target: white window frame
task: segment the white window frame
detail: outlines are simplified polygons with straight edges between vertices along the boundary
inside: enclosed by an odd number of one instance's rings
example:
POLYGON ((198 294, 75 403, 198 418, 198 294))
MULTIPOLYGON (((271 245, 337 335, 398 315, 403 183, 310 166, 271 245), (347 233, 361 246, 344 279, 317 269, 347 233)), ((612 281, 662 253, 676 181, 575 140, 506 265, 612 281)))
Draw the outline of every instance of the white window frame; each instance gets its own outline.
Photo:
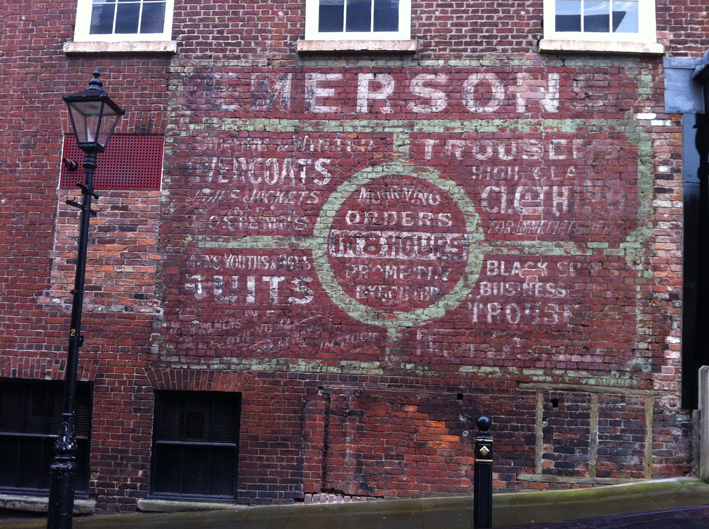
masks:
POLYGON ((402 41, 411 39, 411 0, 399 0, 399 30, 395 32, 349 32, 345 31, 339 32, 318 32, 319 18, 319 0, 306 0, 306 11, 305 40, 311 41, 402 41))
POLYGON ((656 17, 655 0, 638 0, 638 33, 588 32, 557 32, 555 28, 556 24, 556 0, 544 0, 544 38, 540 43, 540 51, 598 51, 640 53, 664 53, 664 47, 657 43, 656 17))
POLYGON ((162 33, 108 34, 91 34, 90 30, 93 2, 93 0, 78 0, 74 39, 74 42, 107 42, 112 43, 129 41, 130 42, 142 42, 171 41, 174 4, 174 0, 166 0, 164 27, 162 33))

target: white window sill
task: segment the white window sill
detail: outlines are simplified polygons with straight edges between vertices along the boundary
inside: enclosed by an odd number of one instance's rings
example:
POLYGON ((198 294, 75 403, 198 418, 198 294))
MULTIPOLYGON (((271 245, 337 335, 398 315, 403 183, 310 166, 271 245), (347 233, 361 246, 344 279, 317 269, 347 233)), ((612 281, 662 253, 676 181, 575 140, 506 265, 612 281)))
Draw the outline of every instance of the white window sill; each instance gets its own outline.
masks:
MULTIPOLYGON (((0 508, 4 509, 31 512, 47 512, 48 508, 48 496, 26 496, 20 495, 0 494, 0 508)), ((74 499, 73 514, 95 514, 96 501, 88 499, 74 499)))
POLYGON ((579 52, 602 53, 617 53, 638 54, 661 55, 665 53, 664 45, 657 43, 621 42, 599 41, 573 40, 558 40, 542 39, 539 43, 539 52, 579 52))
POLYGON ((391 52, 414 53, 418 50, 418 40, 299 40, 297 43, 297 50, 299 53, 316 52, 328 52, 332 51, 339 52, 391 52))
POLYGON ((104 42, 96 41, 94 42, 68 42, 64 43, 63 48, 64 53, 68 54, 73 53, 103 53, 107 52, 114 53, 169 53, 173 54, 177 52, 177 41, 130 41, 104 42))
POLYGON ((142 512, 161 513, 191 512, 202 511, 227 510, 233 510, 244 509, 247 507, 232 503, 220 502, 198 501, 158 500, 160 499, 141 499, 137 501, 137 509, 142 512))

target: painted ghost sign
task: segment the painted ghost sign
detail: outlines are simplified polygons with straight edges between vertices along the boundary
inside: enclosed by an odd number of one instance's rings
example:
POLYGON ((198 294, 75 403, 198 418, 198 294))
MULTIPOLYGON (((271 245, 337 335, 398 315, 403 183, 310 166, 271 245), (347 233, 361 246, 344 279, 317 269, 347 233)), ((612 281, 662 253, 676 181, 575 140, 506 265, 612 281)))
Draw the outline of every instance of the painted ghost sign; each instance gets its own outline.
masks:
POLYGON ((492 364, 527 353, 532 367, 570 357, 591 347, 601 356, 617 356, 633 342, 637 327, 635 279, 643 272, 637 242, 642 237, 645 149, 641 129, 616 105, 604 106, 602 119, 581 118, 570 110, 577 98, 566 99, 577 84, 554 72, 539 78, 452 68, 446 73, 377 72, 220 74, 210 89, 211 106, 200 108, 195 102, 205 97, 198 76, 185 76, 182 82, 195 84, 194 108, 185 132, 196 139, 198 150, 174 154, 191 176, 172 176, 164 203, 189 226, 184 232, 172 231, 175 260, 166 277, 175 299, 166 311, 168 338, 160 349, 165 358, 188 356, 265 366, 281 361, 298 362, 312 370, 322 360, 373 365, 397 358, 412 366, 452 358, 461 368, 494 357, 492 364), (616 337, 612 344, 597 338, 610 332, 616 337), (171 199, 183 193, 192 197, 188 203, 171 199), (598 309, 613 299, 612 311, 598 309), (557 346, 561 335, 569 346, 557 346))

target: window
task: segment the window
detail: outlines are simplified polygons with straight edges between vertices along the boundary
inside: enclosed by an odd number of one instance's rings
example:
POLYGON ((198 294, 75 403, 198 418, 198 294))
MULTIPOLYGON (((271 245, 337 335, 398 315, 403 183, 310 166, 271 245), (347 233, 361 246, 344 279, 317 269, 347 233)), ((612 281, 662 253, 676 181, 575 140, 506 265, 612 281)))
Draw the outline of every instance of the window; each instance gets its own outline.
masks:
POLYGON ((655 0, 544 0, 544 39, 540 44, 540 49, 550 51, 571 51, 584 50, 593 51, 662 53, 665 49, 656 42, 655 0))
POLYGON ((240 394, 201 392, 157 392, 155 396, 155 415, 151 488, 151 492, 155 497, 174 498, 202 498, 231 500, 235 498, 241 399, 240 394))
POLYGON ((625 1, 611 0, 555 0, 555 32, 560 33, 564 32, 599 33, 605 34, 614 33, 621 33, 638 34, 639 30, 638 19, 638 0, 625 1))
POLYGON ((306 0, 306 27, 305 36, 306 40, 409 40, 411 32, 411 5, 410 0, 306 0))
MULTIPOLYGON (((8 493, 31 494, 47 494, 50 486, 50 466, 54 453, 54 446, 60 426, 63 401, 63 382, 10 379, 0 379, 0 491, 8 493)), ((77 467, 75 490, 79 496, 87 494, 89 478, 89 442, 91 415, 91 388, 89 384, 78 383, 75 404, 75 426, 78 446, 76 459, 77 467)))
POLYGON ((173 0, 78 0, 78 6, 74 42, 83 42, 100 41, 107 42, 130 41, 171 41, 172 24, 173 0))

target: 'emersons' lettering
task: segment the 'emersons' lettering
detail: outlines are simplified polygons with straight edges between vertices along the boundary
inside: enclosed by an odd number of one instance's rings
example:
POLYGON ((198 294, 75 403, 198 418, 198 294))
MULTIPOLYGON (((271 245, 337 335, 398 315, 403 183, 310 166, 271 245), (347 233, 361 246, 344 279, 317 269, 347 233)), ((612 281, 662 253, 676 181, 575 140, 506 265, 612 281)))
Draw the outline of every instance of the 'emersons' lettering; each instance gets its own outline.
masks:
MULTIPOLYGON (((350 112, 353 106, 358 114, 374 112, 386 114, 395 112, 392 101, 402 102, 397 110, 419 114, 434 114, 444 112, 454 99, 460 101, 467 111, 476 114, 487 114, 497 112, 507 100, 505 107, 509 112, 510 103, 517 114, 528 112, 528 105, 533 102, 543 112, 554 113, 559 111, 560 74, 548 73, 541 79, 533 79, 529 74, 521 73, 502 79, 495 73, 475 72, 462 79, 442 73, 420 73, 409 79, 400 80, 388 73, 357 73, 354 79, 352 74, 311 72, 305 74, 304 91, 304 108, 306 112, 316 114, 350 112), (357 87, 355 93, 347 88, 355 78, 357 87)), ((294 87, 301 84, 293 82, 293 74, 266 75, 262 73, 253 73, 251 81, 252 110, 269 112, 279 105, 281 111, 291 110, 294 87)))

